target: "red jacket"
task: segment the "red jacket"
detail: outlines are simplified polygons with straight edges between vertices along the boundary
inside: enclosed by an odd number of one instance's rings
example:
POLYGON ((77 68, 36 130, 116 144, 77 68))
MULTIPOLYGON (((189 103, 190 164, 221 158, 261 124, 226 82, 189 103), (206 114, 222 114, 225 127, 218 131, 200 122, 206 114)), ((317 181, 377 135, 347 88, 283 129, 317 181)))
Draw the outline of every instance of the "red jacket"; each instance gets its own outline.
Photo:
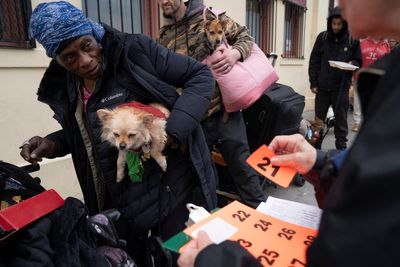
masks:
POLYGON ((362 67, 366 67, 370 65, 390 52, 390 47, 387 41, 382 39, 383 40, 376 41, 370 38, 368 38, 360 40, 360 45, 362 56, 362 67))
MULTIPOLYGON (((367 67, 375 62, 390 52, 390 48, 389 44, 386 40, 382 39, 377 41, 371 38, 360 39, 360 46, 362 57, 362 66, 363 68, 367 67)), ((353 77, 354 79, 358 79, 358 72, 356 72, 353 77)))

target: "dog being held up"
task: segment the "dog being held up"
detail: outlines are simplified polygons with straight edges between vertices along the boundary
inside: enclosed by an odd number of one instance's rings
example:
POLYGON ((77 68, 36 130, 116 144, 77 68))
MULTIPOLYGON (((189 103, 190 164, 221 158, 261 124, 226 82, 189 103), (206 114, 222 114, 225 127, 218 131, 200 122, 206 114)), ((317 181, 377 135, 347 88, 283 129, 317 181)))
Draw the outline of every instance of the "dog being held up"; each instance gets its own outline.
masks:
POLYGON ((163 105, 156 103, 152 103, 148 105, 144 105, 138 102, 133 101, 119 106, 112 110, 106 109, 99 109, 97 113, 102 125, 102 130, 101 139, 108 142, 116 147, 119 151, 117 162, 117 182, 121 182, 125 175, 126 155, 128 151, 143 153, 144 158, 152 157, 156 161, 163 171, 166 171, 167 165, 166 157, 162 153, 167 140, 167 135, 165 130, 166 124, 166 120, 170 113, 163 105))
POLYGON ((204 31, 206 35, 207 39, 207 45, 211 52, 210 54, 215 51, 218 47, 218 46, 222 44, 227 37, 237 29, 237 25, 231 21, 214 18, 215 19, 205 21, 204 24, 204 31))

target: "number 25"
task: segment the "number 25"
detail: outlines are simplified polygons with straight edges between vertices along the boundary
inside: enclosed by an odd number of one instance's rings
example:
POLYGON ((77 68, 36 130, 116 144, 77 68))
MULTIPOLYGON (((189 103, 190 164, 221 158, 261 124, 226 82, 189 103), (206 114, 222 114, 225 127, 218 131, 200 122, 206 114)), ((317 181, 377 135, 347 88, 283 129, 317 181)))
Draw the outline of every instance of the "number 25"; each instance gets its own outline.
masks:
POLYGON ((271 266, 274 264, 275 260, 275 259, 279 257, 279 253, 278 253, 274 251, 269 251, 268 249, 264 249, 264 251, 262 253, 257 259, 261 264, 263 259, 267 264, 271 266))

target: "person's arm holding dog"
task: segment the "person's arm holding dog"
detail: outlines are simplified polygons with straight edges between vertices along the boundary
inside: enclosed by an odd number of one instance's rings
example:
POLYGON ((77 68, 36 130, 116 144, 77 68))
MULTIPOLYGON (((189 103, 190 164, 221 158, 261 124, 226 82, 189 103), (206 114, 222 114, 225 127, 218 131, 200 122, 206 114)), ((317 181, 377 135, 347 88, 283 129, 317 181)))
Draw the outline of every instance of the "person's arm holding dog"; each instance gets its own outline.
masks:
POLYGON ((210 71, 207 66, 190 57, 175 53, 169 49, 158 44, 153 40, 149 38, 144 38, 140 41, 144 52, 152 63, 157 74, 163 82, 182 89, 182 93, 172 107, 167 126, 167 133, 171 136, 167 142, 167 146, 172 142, 174 138, 181 143, 185 143, 188 138, 196 127, 198 127, 200 121, 206 112, 213 94, 213 90, 215 85, 215 81, 210 71), (196 103, 194 106, 192 103, 196 103))
POLYGON ((254 43, 254 39, 249 35, 246 27, 240 25, 227 16, 222 14, 221 21, 224 21, 225 27, 225 36, 229 45, 231 45, 231 48, 228 48, 222 45, 216 49, 222 53, 216 60, 211 63, 211 67, 218 73, 224 74, 228 73, 236 62, 245 60, 250 54, 254 43))

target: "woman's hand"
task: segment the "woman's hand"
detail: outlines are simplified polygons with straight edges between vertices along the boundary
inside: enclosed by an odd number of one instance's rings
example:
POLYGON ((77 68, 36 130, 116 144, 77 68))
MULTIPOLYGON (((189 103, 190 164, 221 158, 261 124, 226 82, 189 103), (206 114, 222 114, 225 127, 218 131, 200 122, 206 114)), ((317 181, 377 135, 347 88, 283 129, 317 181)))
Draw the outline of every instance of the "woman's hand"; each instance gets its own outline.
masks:
POLYGON ((269 146, 277 155, 270 160, 274 165, 290 167, 294 169, 298 172, 304 174, 311 170, 314 165, 316 161, 317 153, 316 149, 307 142, 304 137, 299 134, 284 136, 278 136, 273 139, 269 146))
POLYGON ((193 267, 195 262, 195 260, 200 251, 209 245, 213 243, 210 239, 208 235, 203 231, 199 231, 196 240, 192 240, 184 251, 179 257, 177 262, 180 267, 193 267))
POLYGON ((56 150, 56 146, 55 142, 46 138, 44 138, 37 136, 35 136, 24 142, 21 146, 21 150, 20 154, 23 159, 31 163, 37 164, 35 163, 42 161, 43 156, 44 157, 49 157, 53 156, 56 150))

